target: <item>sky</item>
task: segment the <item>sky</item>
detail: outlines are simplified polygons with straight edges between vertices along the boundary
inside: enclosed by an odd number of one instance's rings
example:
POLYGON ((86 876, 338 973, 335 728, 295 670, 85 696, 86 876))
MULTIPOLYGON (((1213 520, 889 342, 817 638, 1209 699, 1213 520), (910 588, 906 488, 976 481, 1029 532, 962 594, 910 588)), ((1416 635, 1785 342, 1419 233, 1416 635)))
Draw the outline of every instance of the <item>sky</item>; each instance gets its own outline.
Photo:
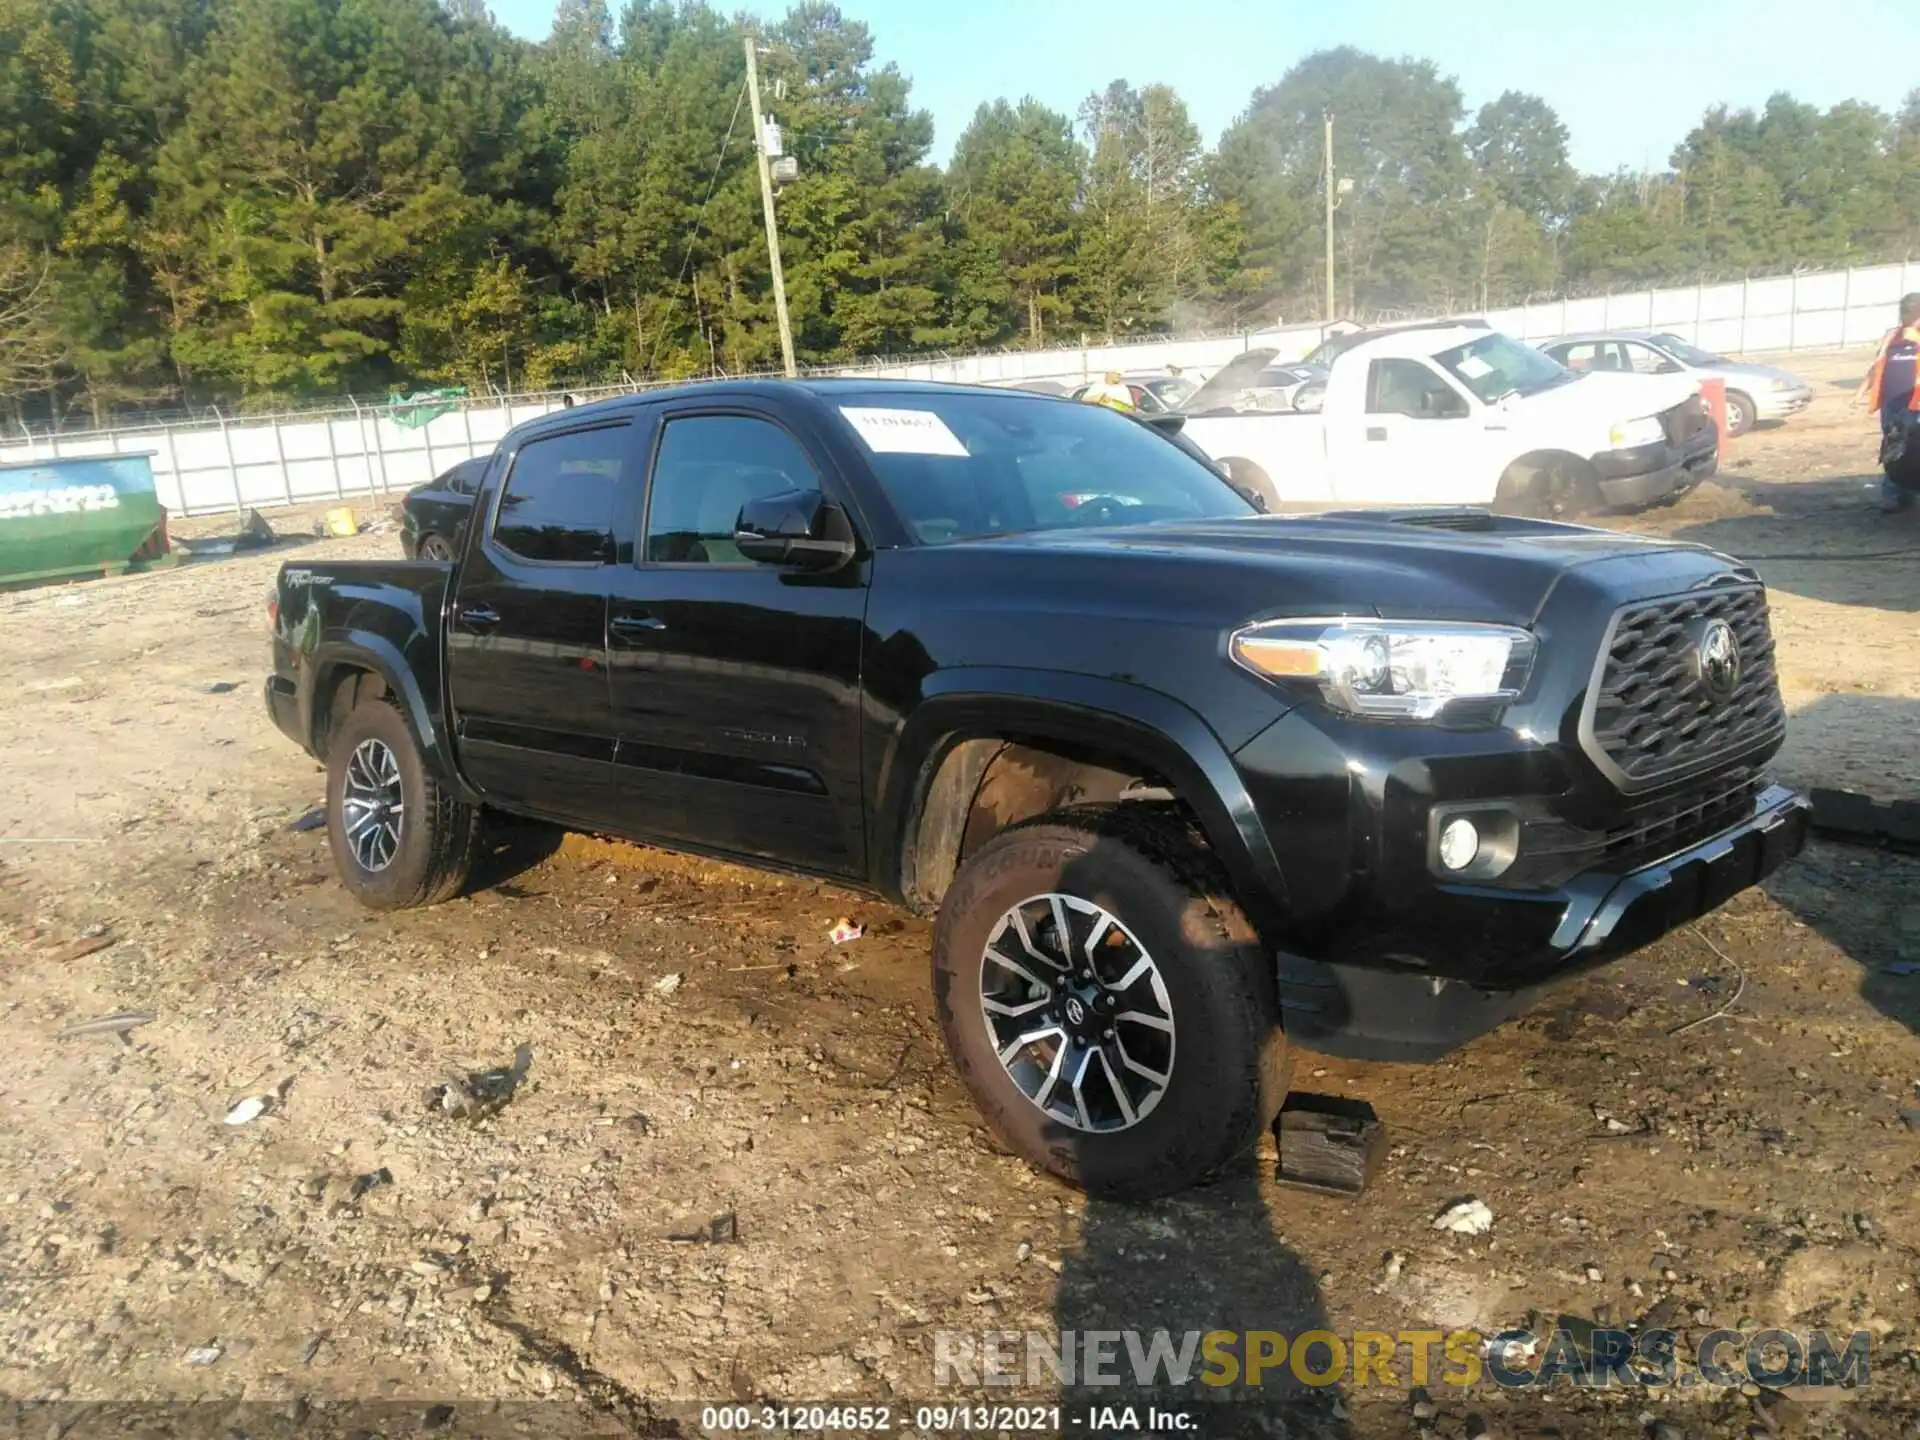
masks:
MULTIPOLYGON (((1829 11, 1801 0, 1610 0, 1600 5, 1556 0, 1163 0, 1150 5, 1109 0, 839 0, 843 13, 870 25, 878 62, 894 61, 911 79, 914 101, 935 117, 935 159, 944 163, 979 102, 1028 95, 1072 116, 1083 98, 1113 79, 1171 84, 1184 99, 1209 146, 1247 104, 1255 87, 1275 82, 1294 62, 1313 51, 1347 43, 1382 55, 1428 57, 1461 85, 1469 110, 1511 88, 1538 93, 1553 105, 1570 131, 1571 159, 1585 172, 1664 167, 1672 149, 1712 102, 1758 107, 1777 89, 1822 107, 1854 97, 1893 111, 1920 78, 1920 6, 1888 0, 1857 0, 1829 11)), ((545 38, 555 0, 490 0, 500 22, 527 38, 545 38)), ((719 0, 715 8, 777 17, 788 7, 777 0, 719 0)))

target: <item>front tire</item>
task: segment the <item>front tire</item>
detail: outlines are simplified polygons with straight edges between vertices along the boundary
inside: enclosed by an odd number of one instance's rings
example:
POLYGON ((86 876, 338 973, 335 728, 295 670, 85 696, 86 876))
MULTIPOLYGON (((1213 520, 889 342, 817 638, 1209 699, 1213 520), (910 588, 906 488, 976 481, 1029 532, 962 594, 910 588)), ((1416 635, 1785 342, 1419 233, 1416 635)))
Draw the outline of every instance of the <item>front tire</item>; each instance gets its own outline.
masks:
POLYGON ((1135 1200, 1171 1194, 1206 1178, 1255 1145, 1285 1096, 1285 1053, 1272 966, 1211 856, 1169 807, 1138 803, 1067 810, 1008 830, 981 847, 961 869, 940 908, 932 953, 936 1007, 952 1060, 992 1129, 1022 1158, 1093 1194, 1135 1200))
POLYGON ((451 561, 453 557, 451 545, 443 538, 435 534, 427 534, 420 539, 415 558, 439 562, 451 561))
POLYGON ((1726 396, 1727 427, 1729 436, 1742 436, 1751 430, 1755 422, 1756 411, 1753 400, 1745 394, 1737 391, 1728 391, 1726 396))
POLYGON ((1243 457, 1230 457, 1219 462, 1230 482, 1249 497, 1255 497, 1266 513, 1276 513, 1280 503, 1278 487, 1262 467, 1243 457))
POLYGON ((387 698, 363 699, 332 734, 329 749, 327 803, 329 843, 337 875, 357 900, 372 909, 391 910, 430 905, 452 897, 465 883, 474 857, 478 828, 476 808, 459 800, 429 772, 404 716, 387 698))

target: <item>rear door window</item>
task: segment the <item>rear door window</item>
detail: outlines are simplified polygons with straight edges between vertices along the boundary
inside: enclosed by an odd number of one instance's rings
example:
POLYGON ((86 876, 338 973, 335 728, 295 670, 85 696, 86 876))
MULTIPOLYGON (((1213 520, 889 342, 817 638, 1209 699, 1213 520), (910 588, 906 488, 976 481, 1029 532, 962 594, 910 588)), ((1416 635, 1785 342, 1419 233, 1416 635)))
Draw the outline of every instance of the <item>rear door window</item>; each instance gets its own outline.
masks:
POLYGON ((628 453, 629 428, 622 424, 537 437, 520 445, 502 491, 492 537, 498 547, 519 558, 537 563, 608 564, 614 558, 613 519, 616 488, 628 453))

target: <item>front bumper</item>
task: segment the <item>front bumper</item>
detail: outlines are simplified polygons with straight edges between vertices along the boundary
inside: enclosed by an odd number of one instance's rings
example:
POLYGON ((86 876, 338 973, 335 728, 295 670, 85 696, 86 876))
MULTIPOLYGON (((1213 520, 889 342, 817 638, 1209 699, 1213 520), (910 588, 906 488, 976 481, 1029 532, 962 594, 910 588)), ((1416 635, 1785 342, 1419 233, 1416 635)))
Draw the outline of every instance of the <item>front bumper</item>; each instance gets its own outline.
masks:
POLYGON ((1751 395, 1756 421, 1778 421, 1787 419, 1804 411, 1812 403, 1813 393, 1811 387, 1788 391, 1764 390, 1751 395))
POLYGON ((1701 481, 1717 473, 1717 436, 1710 430, 1683 448, 1667 442, 1603 452, 1593 458, 1602 503, 1612 509, 1635 509, 1675 501, 1701 481))
POLYGON ((1362 1059, 1433 1060, 1529 1007, 1543 986, 1631 953, 1702 915, 1767 877, 1804 847, 1809 827, 1809 802, 1791 790, 1773 785, 1756 796, 1751 813, 1733 826, 1663 858, 1622 872, 1590 870, 1551 892, 1515 892, 1486 887, 1434 885, 1420 931, 1474 942, 1476 979, 1459 979, 1459 953, 1435 955, 1424 967, 1410 928, 1402 920, 1388 964, 1282 956, 1279 969, 1284 1025, 1290 1039, 1309 1049, 1362 1059))

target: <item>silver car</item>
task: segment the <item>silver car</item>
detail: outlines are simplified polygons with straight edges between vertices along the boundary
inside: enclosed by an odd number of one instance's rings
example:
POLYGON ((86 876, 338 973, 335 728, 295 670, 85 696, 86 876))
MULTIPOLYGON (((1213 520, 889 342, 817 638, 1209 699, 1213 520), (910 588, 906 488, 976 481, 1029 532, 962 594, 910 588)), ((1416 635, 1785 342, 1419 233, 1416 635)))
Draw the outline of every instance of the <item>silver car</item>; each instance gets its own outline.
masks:
POLYGON ((1646 331, 1608 331, 1566 336, 1537 347, 1575 372, 1607 370, 1647 374, 1690 373, 1704 379, 1721 379, 1726 385, 1728 433, 1742 435, 1757 422, 1785 420, 1806 408, 1814 394, 1807 381, 1777 366, 1729 360, 1698 348, 1669 333, 1646 331))

